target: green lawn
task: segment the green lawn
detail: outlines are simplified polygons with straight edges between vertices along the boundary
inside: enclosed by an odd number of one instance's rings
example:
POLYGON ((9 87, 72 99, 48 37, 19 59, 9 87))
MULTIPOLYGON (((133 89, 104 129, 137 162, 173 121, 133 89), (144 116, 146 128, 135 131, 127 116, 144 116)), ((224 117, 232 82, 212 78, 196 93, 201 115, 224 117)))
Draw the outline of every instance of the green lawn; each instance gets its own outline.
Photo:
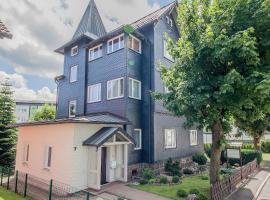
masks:
POLYGON ((198 176, 191 176, 183 178, 182 183, 180 184, 171 186, 167 185, 163 185, 159 186, 155 185, 130 185, 130 187, 131 187, 156 194, 176 200, 184 200, 184 198, 178 198, 176 195, 178 189, 185 189, 188 193, 190 189, 195 188, 205 195, 210 199, 209 188, 209 180, 202 180, 202 176, 196 175, 198 176))
POLYGON ((270 167, 270 153, 264 153, 262 154, 263 160, 261 164, 262 167, 270 167))
POLYGON ((27 200, 24 198, 19 196, 12 191, 9 191, 1 187, 0 188, 0 200, 27 200))

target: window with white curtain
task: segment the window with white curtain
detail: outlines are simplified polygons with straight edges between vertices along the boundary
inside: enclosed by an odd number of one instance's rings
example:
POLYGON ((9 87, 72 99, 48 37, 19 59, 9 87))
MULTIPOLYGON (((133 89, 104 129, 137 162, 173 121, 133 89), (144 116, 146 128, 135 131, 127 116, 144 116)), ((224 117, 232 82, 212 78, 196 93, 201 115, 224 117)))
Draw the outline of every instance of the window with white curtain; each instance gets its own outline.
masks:
POLYGON ((111 53, 120 49, 124 48, 124 34, 122 34, 118 36, 111 39, 107 42, 107 53, 111 53))
POLYGON ((102 45, 99 45, 95 47, 90 49, 89 52, 89 61, 95 60, 96 59, 102 57, 103 53, 102 49, 102 45))
POLYGON ((163 41, 164 46, 163 44, 164 57, 168 59, 173 62, 174 62, 174 60, 168 49, 168 46, 167 41, 165 38, 163 41))
POLYGON ((141 82, 135 79, 129 78, 129 97, 137 99, 141 99, 141 82))
POLYGON ((74 65, 76 66, 72 66, 70 69, 70 83, 75 82, 77 81, 78 67, 78 65, 74 65))
POLYGON ((174 129, 165 129, 165 148, 167 149, 172 148, 176 148, 176 130, 174 129))
POLYGON ((88 103, 92 103, 101 101, 101 83, 99 83, 97 84, 88 86, 88 103))
POLYGON ((124 78, 118 78, 120 79, 116 79, 108 81, 107 82, 107 98, 108 100, 113 99, 120 98, 124 96, 124 78))
POLYGON ((198 144, 197 134, 197 130, 190 130, 190 145, 193 146, 198 144))
POLYGON ((142 147, 142 130, 140 129, 134 129, 134 133, 135 147, 134 149, 136 150, 140 150, 142 147))

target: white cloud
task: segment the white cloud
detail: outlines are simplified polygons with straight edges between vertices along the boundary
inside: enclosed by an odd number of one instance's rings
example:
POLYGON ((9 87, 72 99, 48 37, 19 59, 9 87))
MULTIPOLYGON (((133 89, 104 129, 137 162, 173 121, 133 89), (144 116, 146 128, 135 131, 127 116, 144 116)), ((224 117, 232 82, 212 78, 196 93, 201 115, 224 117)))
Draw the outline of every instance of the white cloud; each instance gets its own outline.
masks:
POLYGON ((16 73, 12 74, 8 74, 2 71, 0 71, 0 83, 4 82, 5 80, 9 80, 13 87, 12 88, 14 92, 14 96, 16 100, 42 100, 55 101, 56 99, 56 90, 52 91, 47 87, 46 86, 37 91, 37 92, 33 90, 28 88, 26 79, 21 75, 16 73))
MULTIPOLYGON (((1 40, 0 53, 0 57, 13 66, 16 73, 33 74, 39 76, 45 76, 51 78, 62 73, 63 69, 63 56, 52 51, 70 40, 90 0, 19 0, 0 0, 0 7, 1 19, 13 34, 13 39, 9 40, 5 39, 1 40)), ((107 31, 111 30, 122 24, 130 23, 157 9, 160 5, 156 4, 151 5, 145 0, 95 0, 99 11, 106 27, 107 31)))

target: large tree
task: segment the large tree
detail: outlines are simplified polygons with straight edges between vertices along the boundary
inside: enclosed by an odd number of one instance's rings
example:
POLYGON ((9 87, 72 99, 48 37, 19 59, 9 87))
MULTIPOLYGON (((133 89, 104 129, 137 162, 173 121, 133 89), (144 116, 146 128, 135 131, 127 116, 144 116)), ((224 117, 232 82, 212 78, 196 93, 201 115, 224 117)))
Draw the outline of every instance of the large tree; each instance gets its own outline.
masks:
MULTIPOLYGON (((261 109, 256 106, 257 102, 261 102, 265 101, 269 103, 269 85, 265 84, 269 79, 269 53, 267 56, 267 51, 261 52, 261 44, 269 48, 269 40, 267 41, 268 34, 259 34, 263 38, 258 38, 257 31, 263 31, 264 26, 269 27, 269 20, 266 13, 269 12, 269 0, 181 0, 179 4, 178 13, 178 22, 180 34, 180 38, 175 45, 169 37, 169 50, 175 59, 175 63, 169 68, 161 67, 161 76, 167 86, 171 92, 166 94, 155 94, 156 98, 162 99, 166 108, 177 116, 186 116, 186 126, 190 126, 196 124, 200 127, 208 126, 211 130, 213 134, 212 138, 213 140, 210 165, 210 182, 214 183, 219 180, 220 157, 223 142, 226 134, 230 131, 232 119, 236 116, 247 116, 246 108, 256 111, 253 115, 253 121, 260 117, 261 109), (247 22, 256 15, 260 16, 260 23, 253 27, 247 22)), ((264 30, 269 32, 269 28, 264 30)))
POLYGON ((34 121, 40 121, 51 120, 55 119, 56 114, 56 110, 55 106, 49 105, 50 104, 45 104, 45 105, 38 109, 34 115, 33 118, 34 121))
POLYGON ((10 124, 14 123, 14 113, 15 103, 13 99, 13 93, 11 89, 11 85, 6 81, 0 85, 0 166, 10 166, 14 164, 15 156, 16 133, 16 129, 10 127, 10 124))

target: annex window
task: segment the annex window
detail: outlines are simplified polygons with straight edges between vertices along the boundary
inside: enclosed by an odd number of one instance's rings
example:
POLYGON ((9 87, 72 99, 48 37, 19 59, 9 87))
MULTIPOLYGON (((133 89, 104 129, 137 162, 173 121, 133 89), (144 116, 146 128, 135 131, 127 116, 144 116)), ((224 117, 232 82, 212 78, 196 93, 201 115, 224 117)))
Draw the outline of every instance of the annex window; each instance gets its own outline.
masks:
POLYGON ((122 35, 116 37, 112 39, 107 42, 107 53, 111 53, 120 49, 124 48, 124 34, 120 34, 122 35))
POLYGON ((97 84, 88 86, 88 103, 92 103, 101 101, 101 83, 99 83, 97 84))
POLYGON ((89 61, 95 60, 96 59, 102 57, 103 54, 102 49, 102 45, 99 45, 89 50, 89 61))
POLYGON ((166 16, 166 20, 167 24, 169 24, 172 28, 173 26, 173 20, 168 16, 166 16))
POLYGON ((135 147, 134 149, 136 150, 140 150, 142 147, 142 130, 140 129, 134 129, 134 133, 135 147))
POLYGON ((78 65, 74 65, 76 66, 72 66, 70 69, 70 83, 76 82, 77 80, 78 69, 78 65))
POLYGON ((163 51, 164 55, 164 57, 170 60, 170 61, 174 61, 174 60, 168 49, 167 39, 166 41, 166 39, 162 40, 164 41, 163 44, 164 44, 163 49, 164 53, 163 51))
POLYGON ((118 78, 120 79, 116 79, 108 81, 107 82, 107 99, 111 99, 120 98, 124 96, 124 79, 122 78, 118 78))
POLYGON ((137 80, 130 78, 129 79, 129 97, 137 99, 141 99, 141 82, 137 80))
POLYGON ((139 53, 141 53, 141 41, 137 38, 133 36, 130 35, 129 38, 128 47, 133 50, 139 53))
POLYGON ((176 133, 175 129, 165 129, 165 148, 167 149, 172 148, 176 148, 176 133))
POLYGON ((23 149, 23 162, 28 162, 29 160, 29 144, 24 144, 23 149))
POLYGON ((50 168, 52 164, 52 146, 47 146, 45 147, 45 151, 44 166, 46 168, 50 168))
POLYGON ((190 130, 190 145, 193 146, 197 145, 198 144, 197 137, 197 130, 190 130))
POLYGON ((71 48, 71 56, 74 56, 78 54, 78 46, 75 46, 71 48))
POLYGON ((76 100, 72 100, 74 101, 70 101, 69 104, 69 117, 75 117, 76 113, 76 104, 77 104, 76 100))

